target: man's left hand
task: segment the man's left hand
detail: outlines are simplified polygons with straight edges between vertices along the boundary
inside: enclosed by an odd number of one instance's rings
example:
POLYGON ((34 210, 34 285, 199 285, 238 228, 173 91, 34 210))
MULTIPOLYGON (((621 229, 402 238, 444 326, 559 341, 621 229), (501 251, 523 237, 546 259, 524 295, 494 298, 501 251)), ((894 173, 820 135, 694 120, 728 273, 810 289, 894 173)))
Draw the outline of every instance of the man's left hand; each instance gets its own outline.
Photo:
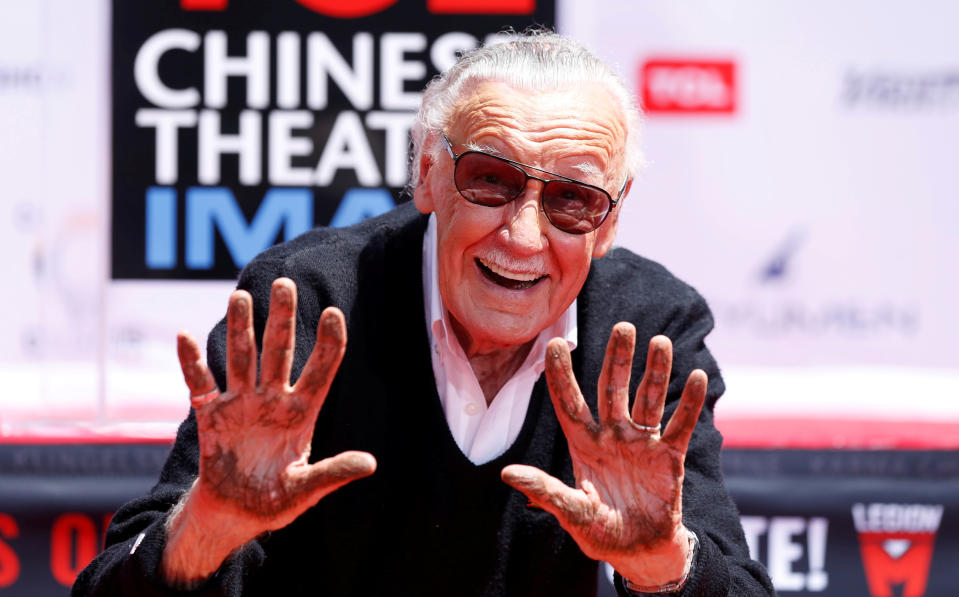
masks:
POLYGON ((555 338, 547 347, 546 376, 553 405, 569 445, 576 485, 575 489, 534 467, 510 464, 502 472, 503 480, 526 495, 533 503, 554 515, 588 557, 609 562, 621 575, 642 586, 661 586, 678 580, 683 573, 690 544, 682 520, 682 489, 686 450, 706 395, 707 375, 701 370, 694 370, 687 380, 677 410, 661 434, 661 423, 672 363, 672 344, 665 336, 655 336, 650 342, 645 373, 638 388, 630 416, 628 405, 628 387, 635 343, 635 328, 621 321, 612 331, 598 385, 598 425, 594 420, 575 380, 567 342, 555 338))

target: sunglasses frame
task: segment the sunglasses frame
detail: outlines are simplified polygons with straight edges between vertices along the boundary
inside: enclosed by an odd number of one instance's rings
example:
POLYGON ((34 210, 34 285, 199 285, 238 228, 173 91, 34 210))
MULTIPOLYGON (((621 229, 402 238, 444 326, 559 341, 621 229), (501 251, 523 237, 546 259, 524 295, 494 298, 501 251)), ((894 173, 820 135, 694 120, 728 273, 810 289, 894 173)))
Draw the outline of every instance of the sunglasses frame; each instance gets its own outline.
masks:
POLYGON ((544 213, 552 226, 557 229, 568 234, 580 235, 592 232, 600 227, 621 199, 629 180, 627 176, 618 194, 617 199, 613 199, 609 192, 600 187, 549 171, 482 151, 476 150, 468 150, 456 155, 452 145, 444 131, 441 136, 446 146, 446 150, 453 161, 454 167, 453 180, 458 192, 463 198, 472 204, 487 207, 500 207, 513 201, 522 195, 530 179, 542 182, 544 186, 539 195, 540 210, 544 213), (470 154, 479 154, 505 163, 516 168, 526 176, 524 183, 517 194, 508 201, 496 206, 492 206, 474 202, 465 196, 456 182, 456 169, 461 158, 470 154), (600 222, 592 230, 582 231, 570 231, 559 227, 552 219, 543 204, 546 185, 554 181, 571 183, 601 192, 608 199, 609 205, 600 222), (530 175, 526 170, 528 169, 555 177, 546 179, 530 175))

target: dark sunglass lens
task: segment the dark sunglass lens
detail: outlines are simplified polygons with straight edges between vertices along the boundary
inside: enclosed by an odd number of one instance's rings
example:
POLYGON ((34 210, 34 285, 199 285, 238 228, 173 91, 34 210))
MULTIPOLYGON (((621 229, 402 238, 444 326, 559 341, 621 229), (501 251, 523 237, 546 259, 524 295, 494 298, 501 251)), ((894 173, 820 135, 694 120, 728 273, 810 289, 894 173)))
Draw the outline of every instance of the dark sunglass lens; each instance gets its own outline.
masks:
POLYGON ((455 183, 460 193, 470 202, 487 206, 498 206, 510 202, 521 193, 526 181, 525 173, 513 166, 495 157, 479 153, 466 153, 459 158, 455 170, 455 183))
POLYGON ((598 189, 575 183, 553 180, 546 185, 543 196, 543 208, 551 223, 563 231, 574 234, 584 234, 592 231, 601 225, 610 207, 609 197, 598 189))

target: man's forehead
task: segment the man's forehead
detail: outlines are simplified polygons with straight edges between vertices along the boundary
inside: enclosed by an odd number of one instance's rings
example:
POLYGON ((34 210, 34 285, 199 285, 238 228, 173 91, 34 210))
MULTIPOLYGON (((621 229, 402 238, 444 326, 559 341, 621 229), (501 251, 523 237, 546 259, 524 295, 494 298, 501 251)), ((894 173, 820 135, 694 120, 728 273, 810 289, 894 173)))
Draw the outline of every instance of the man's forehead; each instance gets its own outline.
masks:
POLYGON ((616 153, 625 144, 625 123, 616 100, 608 93, 595 89, 585 91, 574 88, 538 90, 520 89, 498 81, 486 81, 473 85, 460 97, 450 115, 449 131, 454 142, 468 148, 508 157, 507 153, 522 146, 559 146, 565 142, 575 146, 580 144, 587 153, 592 153, 591 148, 607 153, 616 153))

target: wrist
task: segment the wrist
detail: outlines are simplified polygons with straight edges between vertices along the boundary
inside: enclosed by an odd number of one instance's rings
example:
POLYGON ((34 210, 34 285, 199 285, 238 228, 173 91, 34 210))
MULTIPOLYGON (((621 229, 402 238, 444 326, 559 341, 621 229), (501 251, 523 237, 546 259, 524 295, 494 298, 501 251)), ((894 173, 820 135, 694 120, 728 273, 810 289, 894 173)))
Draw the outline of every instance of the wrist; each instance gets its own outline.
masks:
POLYGON ((172 509, 165 525, 166 541, 160 564, 162 577, 171 586, 182 588, 195 588, 216 572, 229 555, 257 535, 242 531, 244 525, 238 525, 235 520, 229 519, 216 509, 203 506, 203 500, 195 484, 172 509))
POLYGON ((679 545, 683 554, 681 572, 663 575, 665 570, 679 570, 675 565, 674 555, 667 553, 659 557, 668 559, 667 566, 656 566, 665 562, 650 561, 644 557, 645 564, 640 572, 629 574, 620 571, 624 586, 630 594, 639 595, 653 595, 677 593, 683 589, 692 571, 695 556, 698 550, 699 542, 697 534, 683 527, 685 537, 679 545))

